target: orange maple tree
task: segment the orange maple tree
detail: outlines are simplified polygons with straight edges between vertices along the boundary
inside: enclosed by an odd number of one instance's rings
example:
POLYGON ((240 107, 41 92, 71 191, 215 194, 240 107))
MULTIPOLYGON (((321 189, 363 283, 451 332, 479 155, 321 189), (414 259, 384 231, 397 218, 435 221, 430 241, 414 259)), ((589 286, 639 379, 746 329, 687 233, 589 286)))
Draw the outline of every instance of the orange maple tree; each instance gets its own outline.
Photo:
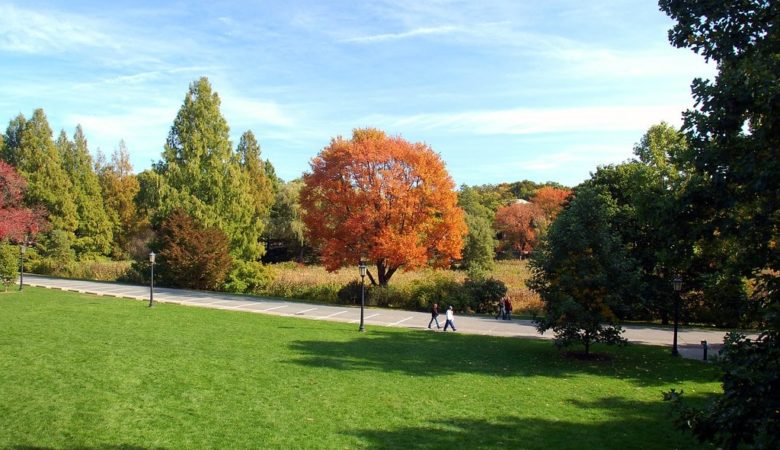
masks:
POLYGON ((538 206, 548 221, 552 222, 563 207, 564 202, 568 199, 572 192, 570 189, 551 187, 553 186, 544 186, 537 190, 531 199, 532 203, 538 206))
POLYGON ((521 253, 525 253, 531 251, 536 242, 537 234, 536 230, 537 224, 536 222, 543 217, 543 212, 535 203, 522 203, 518 202, 501 208, 496 213, 494 227, 501 235, 502 246, 508 246, 521 253))
POLYGON ((388 137, 381 129, 354 129, 352 139, 336 138, 310 162, 311 172, 303 175, 304 186, 300 195, 303 217, 313 243, 319 247, 324 265, 329 272, 365 261, 376 266, 377 278, 367 272, 372 285, 386 285, 399 268, 410 270, 426 265, 448 267, 454 259, 460 258, 464 237, 467 231, 463 212, 457 205, 455 186, 438 154, 425 144, 409 142, 400 137, 388 137))

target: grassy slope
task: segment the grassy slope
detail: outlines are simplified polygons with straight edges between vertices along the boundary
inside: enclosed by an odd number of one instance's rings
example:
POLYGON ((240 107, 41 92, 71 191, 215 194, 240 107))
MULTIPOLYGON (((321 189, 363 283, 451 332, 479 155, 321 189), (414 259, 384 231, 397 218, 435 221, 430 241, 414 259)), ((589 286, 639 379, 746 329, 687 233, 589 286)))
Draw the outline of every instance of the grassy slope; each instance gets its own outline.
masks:
POLYGON ((698 448, 692 439, 671 429, 668 405, 661 402, 660 392, 670 387, 683 388, 690 397, 702 396, 719 390, 714 368, 695 361, 670 359, 665 349, 638 346, 608 351, 614 358, 608 362, 583 362, 561 358, 548 341, 510 339, 378 328, 359 335, 353 325, 159 304, 150 310, 140 302, 28 288, 22 293, 0 294, 0 448, 33 447, 262 448, 580 448, 698 448))

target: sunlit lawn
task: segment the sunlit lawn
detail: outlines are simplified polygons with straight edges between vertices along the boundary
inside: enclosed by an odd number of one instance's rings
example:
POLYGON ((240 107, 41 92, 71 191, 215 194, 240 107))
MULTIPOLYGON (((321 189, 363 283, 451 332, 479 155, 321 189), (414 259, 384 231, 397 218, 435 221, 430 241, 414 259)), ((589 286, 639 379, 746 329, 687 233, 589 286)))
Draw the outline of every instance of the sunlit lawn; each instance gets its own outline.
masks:
POLYGON ((0 448, 477 448, 548 449, 699 448, 693 439, 672 429, 668 404, 661 402, 661 392, 672 387, 685 389, 687 397, 700 398, 719 389, 714 368, 697 361, 671 359, 665 349, 637 346, 607 351, 612 360, 585 362, 561 357, 549 341, 497 338, 373 327, 359 335, 354 325, 160 304, 150 309, 142 302, 27 288, 21 293, 0 294, 0 448))

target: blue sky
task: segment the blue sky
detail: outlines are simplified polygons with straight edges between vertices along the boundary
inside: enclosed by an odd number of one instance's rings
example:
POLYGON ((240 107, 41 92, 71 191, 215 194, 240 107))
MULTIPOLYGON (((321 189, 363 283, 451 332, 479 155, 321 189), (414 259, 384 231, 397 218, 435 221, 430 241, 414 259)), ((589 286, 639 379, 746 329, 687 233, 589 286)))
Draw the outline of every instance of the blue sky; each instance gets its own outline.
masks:
POLYGON ((93 152, 98 148, 110 154, 124 138, 137 173, 158 159, 171 125, 191 81, 206 75, 222 99, 222 112, 230 125, 234 146, 242 132, 251 128, 280 176, 289 181, 308 169, 308 162, 336 135, 350 136, 352 128, 371 126, 427 144, 441 154, 456 184, 480 184, 527 179, 577 185, 600 165, 620 162, 632 157, 632 148, 649 126, 662 120, 679 126, 681 111, 692 106, 690 83, 695 76, 712 77, 714 69, 688 50, 671 48, 665 36, 672 23, 652 1, 629 0, 555 1, 450 1, 446 0, 202 2, 48 1, 0 2, 0 120, 5 124, 19 113, 29 116, 36 107, 43 107, 56 134, 63 127, 70 135, 80 122, 93 152))

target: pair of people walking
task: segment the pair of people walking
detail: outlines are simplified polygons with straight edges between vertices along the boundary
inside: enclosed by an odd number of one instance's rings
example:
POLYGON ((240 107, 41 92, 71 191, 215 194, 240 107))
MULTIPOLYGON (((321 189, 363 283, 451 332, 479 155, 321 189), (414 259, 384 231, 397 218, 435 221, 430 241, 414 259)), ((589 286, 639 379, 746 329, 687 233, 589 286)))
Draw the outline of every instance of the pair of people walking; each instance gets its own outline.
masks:
MULTIPOLYGON (((446 312, 446 319, 444 329, 444 331, 447 331, 448 327, 451 327, 453 331, 457 331, 454 324, 454 314, 453 307, 449 306, 446 312)), ((430 329, 432 324, 435 322, 437 329, 441 328, 438 321, 439 311, 438 304, 434 303, 432 307, 431 314, 431 320, 429 321, 428 328, 430 329)))
POLYGON ((500 316, 504 320, 511 320, 512 306, 511 300, 507 296, 500 298, 499 305, 499 310, 495 318, 497 320, 500 316))

